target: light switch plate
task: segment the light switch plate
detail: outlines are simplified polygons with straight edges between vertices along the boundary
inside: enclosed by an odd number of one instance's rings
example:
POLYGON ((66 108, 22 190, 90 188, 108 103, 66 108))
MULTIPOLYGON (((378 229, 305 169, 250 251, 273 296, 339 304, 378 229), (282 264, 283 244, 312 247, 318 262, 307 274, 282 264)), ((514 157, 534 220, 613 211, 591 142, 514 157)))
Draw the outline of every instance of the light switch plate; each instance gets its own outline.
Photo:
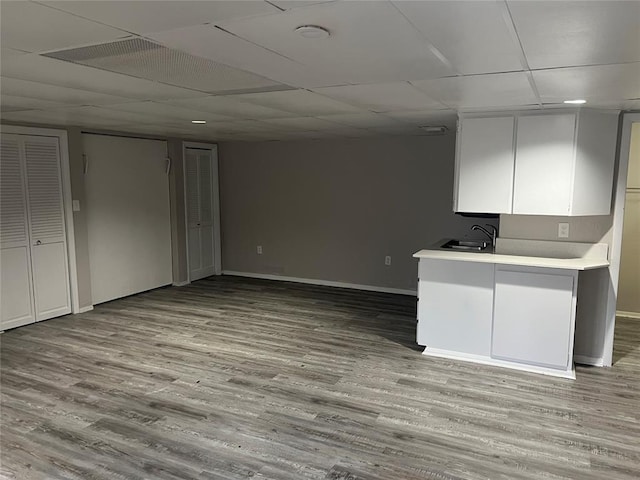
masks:
POLYGON ((569 236, 569 223, 564 222, 560 222, 559 224, 558 222, 558 238, 568 238, 569 236))
POLYGON ((75 213, 76 212, 80 211, 80 204, 79 200, 72 200, 72 209, 75 213))

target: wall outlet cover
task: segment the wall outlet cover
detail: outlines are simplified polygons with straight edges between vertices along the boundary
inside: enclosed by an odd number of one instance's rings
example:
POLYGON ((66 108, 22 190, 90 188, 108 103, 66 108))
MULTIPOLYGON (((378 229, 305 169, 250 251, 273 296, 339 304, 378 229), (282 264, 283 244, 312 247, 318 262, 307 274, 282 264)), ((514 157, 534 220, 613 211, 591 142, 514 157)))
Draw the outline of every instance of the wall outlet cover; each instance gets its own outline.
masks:
POLYGON ((262 246, 260 245, 258 245, 256 249, 257 253, 258 254, 262 254, 263 252, 262 246))
POLYGON ((390 266, 391 264, 391 256, 385 256, 385 265, 390 266))
POLYGON ((569 223, 564 222, 560 222, 559 224, 558 222, 558 238, 568 238, 569 236, 569 223))

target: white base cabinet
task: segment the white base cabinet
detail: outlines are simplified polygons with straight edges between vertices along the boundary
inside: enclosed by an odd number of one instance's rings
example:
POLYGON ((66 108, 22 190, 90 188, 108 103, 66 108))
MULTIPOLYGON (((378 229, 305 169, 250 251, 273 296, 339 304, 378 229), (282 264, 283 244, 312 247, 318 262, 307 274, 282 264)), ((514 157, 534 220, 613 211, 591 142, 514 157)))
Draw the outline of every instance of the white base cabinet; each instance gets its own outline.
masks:
POLYGON ((419 264, 419 275, 417 344, 441 350, 465 352, 476 355, 489 355, 491 346, 491 329, 493 301, 494 266, 490 264, 423 259, 419 264))
POLYGON ((495 278, 495 294, 493 316, 491 356, 498 359, 564 370, 571 368, 575 319, 575 293, 577 285, 577 272, 520 267, 516 269, 496 265, 495 278))
POLYGON ((419 264, 417 343, 426 347, 424 355, 464 360, 574 379, 573 348, 578 271, 572 270, 421 258, 419 264))

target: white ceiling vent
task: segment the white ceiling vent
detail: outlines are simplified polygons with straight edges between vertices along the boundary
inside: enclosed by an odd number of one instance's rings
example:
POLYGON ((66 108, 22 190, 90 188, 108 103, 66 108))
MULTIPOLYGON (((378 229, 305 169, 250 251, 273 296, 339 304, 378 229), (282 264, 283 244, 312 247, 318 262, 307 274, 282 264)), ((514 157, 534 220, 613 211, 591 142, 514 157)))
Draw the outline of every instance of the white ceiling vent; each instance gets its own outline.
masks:
POLYGON ((240 93, 262 91, 287 90, 292 88, 267 78, 206 59, 168 48, 141 38, 131 38, 129 39, 101 44, 46 53, 43 56, 118 73, 209 93, 220 94, 240 93))

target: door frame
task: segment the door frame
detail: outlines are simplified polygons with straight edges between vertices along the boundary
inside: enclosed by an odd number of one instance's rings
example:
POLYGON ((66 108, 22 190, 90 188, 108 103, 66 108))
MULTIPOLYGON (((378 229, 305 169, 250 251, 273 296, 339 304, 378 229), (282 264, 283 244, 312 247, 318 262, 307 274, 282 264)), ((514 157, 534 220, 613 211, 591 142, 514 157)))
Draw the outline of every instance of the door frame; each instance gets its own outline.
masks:
POLYGON ((623 224, 630 151, 632 123, 640 123, 640 112, 628 112, 622 114, 622 124, 615 187, 613 199, 614 204, 613 213, 612 239, 610 247, 610 264, 609 268, 610 278, 610 285, 607 302, 605 332, 603 355, 603 366, 612 366, 616 315, 617 299, 622 248, 623 224))
POLYGON ((220 209, 219 171, 218 150, 218 145, 211 143, 190 142, 182 141, 182 160, 183 182, 184 224, 186 261, 187 283, 191 283, 191 275, 189 261, 189 233, 187 213, 187 189, 186 166, 186 153, 187 148, 194 148, 211 151, 212 159, 212 189, 213 211, 214 241, 214 275, 222 275, 221 254, 221 232, 220 209))
POLYGON ((2 125, 2 133, 34 136, 57 137, 59 142, 60 154, 63 203, 66 235, 71 301, 71 311, 73 314, 82 313, 79 304, 75 238, 72 204, 72 196, 71 175, 68 142, 68 135, 66 130, 60 129, 45 128, 22 126, 2 125))

